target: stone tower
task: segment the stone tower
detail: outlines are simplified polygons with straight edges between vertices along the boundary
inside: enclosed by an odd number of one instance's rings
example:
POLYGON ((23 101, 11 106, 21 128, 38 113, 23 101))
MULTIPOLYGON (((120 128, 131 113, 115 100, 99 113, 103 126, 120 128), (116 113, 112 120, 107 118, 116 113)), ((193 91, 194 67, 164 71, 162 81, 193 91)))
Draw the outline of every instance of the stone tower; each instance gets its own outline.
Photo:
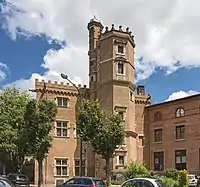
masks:
MULTIPOLYGON (((103 27, 101 23, 96 19, 91 19, 88 24, 89 36, 89 50, 88 55, 89 55, 90 95, 90 99, 99 99, 100 102, 103 108, 110 112, 114 113, 118 113, 123 116, 125 127, 126 134, 126 138, 123 146, 120 146, 117 150, 114 158, 112 162, 112 166, 113 172, 119 172, 124 169, 126 163, 132 160, 137 160, 137 137, 135 121, 135 102, 134 97, 135 93, 134 76, 134 50, 135 46, 134 39, 131 33, 127 27, 124 31, 120 25, 116 30, 113 24, 111 28, 106 27, 104 32, 102 32, 103 27)), ((102 177, 103 170, 102 165, 100 159, 96 165, 96 170, 98 167, 98 175, 102 177)))

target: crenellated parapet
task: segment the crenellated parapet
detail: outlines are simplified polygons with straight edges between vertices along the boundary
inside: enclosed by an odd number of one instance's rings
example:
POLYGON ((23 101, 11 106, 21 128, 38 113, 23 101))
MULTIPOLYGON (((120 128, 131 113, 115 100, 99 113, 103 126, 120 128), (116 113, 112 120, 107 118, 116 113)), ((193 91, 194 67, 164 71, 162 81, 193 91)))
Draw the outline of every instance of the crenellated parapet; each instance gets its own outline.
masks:
MULTIPOLYGON (((44 93, 56 95, 60 95, 75 96, 77 97, 79 95, 78 91, 74 86, 69 84, 69 83, 60 82, 56 81, 53 82, 49 80, 47 81, 43 80, 39 81, 38 79, 35 79, 35 92, 38 93, 44 93)), ((80 91, 81 95, 83 92, 84 94, 89 92, 89 90, 86 85, 83 85, 83 86, 79 84, 77 87, 80 91)))
POLYGON ((105 37, 109 35, 109 33, 116 32, 116 33, 124 35, 126 38, 127 36, 130 37, 131 41, 134 45, 135 47, 134 39, 134 35, 132 35, 132 33, 129 28, 130 27, 126 27, 124 30, 123 27, 120 25, 117 30, 114 25, 113 23, 110 29, 106 25, 105 30, 102 34, 102 37, 105 37))
POLYGON ((139 104, 143 105, 147 106, 145 105, 150 105, 151 104, 151 100, 149 99, 150 95, 143 96, 137 95, 135 97, 135 104, 139 104))

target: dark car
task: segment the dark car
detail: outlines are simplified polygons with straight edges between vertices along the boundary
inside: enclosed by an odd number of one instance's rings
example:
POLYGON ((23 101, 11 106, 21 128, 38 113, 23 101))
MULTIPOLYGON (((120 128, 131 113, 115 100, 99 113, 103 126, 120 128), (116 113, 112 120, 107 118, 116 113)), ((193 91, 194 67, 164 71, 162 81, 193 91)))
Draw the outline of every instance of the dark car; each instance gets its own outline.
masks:
POLYGON ((30 187, 30 182, 29 178, 25 175, 24 174, 20 174, 16 173, 18 174, 10 174, 6 177, 16 186, 21 187, 30 187))
POLYGON ((0 187, 15 187, 15 185, 10 181, 8 179, 4 177, 0 177, 0 187))
POLYGON ((72 178, 62 184, 57 186, 58 187, 106 187, 106 185, 102 179, 90 177, 75 177, 73 178, 72 178))

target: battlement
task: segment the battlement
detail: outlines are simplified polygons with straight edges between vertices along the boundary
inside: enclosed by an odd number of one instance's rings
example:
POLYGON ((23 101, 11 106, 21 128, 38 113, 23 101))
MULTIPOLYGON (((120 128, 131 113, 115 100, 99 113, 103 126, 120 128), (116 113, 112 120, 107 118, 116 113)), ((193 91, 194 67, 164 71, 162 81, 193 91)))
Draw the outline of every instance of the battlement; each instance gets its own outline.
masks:
MULTIPOLYGON (((78 92, 78 91, 74 86, 69 83, 60 82, 60 83, 57 81, 53 81, 53 82, 49 80, 47 81, 43 80, 39 81, 38 79, 35 79, 35 88, 36 92, 39 91, 46 89, 47 91, 51 91, 52 93, 52 91, 59 92, 72 93, 77 94, 78 92)), ((87 91, 88 89, 86 85, 83 85, 83 86, 79 84, 80 85, 76 85, 78 89, 80 89, 81 93, 83 91, 87 91)))
POLYGON ((122 29, 124 28, 120 25, 117 30, 115 27, 113 23, 110 29, 108 29, 110 28, 106 26, 105 29, 105 31, 103 32, 101 37, 103 38, 108 36, 108 35, 112 33, 120 34, 124 37, 128 37, 126 36, 130 37, 130 39, 134 46, 135 46, 134 41, 134 35, 132 35, 132 33, 129 28, 130 27, 126 27, 126 29, 122 29))

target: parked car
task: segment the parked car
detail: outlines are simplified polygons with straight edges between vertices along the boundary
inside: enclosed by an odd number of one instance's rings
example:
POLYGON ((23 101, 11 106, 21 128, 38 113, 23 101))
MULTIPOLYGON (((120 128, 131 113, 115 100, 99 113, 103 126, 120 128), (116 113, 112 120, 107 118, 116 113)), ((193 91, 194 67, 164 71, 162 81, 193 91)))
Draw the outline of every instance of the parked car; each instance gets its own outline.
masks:
POLYGON ((76 177, 72 178, 65 182, 60 185, 56 186, 59 187, 106 187, 106 185, 102 179, 90 177, 76 177))
POLYGON ((198 185, 198 177, 196 175, 190 174, 188 175, 189 179, 189 186, 193 187, 197 187, 198 185))
POLYGON ((26 175, 17 173, 11 173, 13 174, 8 174, 7 178, 16 186, 19 187, 30 187, 30 183, 29 179, 26 175))
POLYGON ((124 182, 121 186, 122 187, 165 187, 164 183, 161 180, 153 178, 132 178, 134 179, 130 179, 124 182))
POLYGON ((15 187, 15 185, 10 181, 8 179, 4 177, 0 177, 0 187, 15 187))

